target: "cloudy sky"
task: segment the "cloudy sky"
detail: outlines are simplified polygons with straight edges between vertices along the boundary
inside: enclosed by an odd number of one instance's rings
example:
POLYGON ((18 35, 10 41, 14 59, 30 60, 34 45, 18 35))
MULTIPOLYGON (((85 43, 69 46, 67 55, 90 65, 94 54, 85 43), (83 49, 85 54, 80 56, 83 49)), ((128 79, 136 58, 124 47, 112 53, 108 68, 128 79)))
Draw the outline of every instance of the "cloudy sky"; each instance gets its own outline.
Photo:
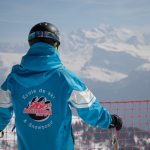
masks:
POLYGON ((0 31, 1 35, 0 38, 0 42, 11 42, 26 41, 28 33, 31 27, 35 24, 42 21, 47 21, 52 23, 59 27, 62 33, 67 33, 81 29, 90 29, 97 26, 101 24, 108 24, 112 26, 119 27, 124 27, 129 28, 133 30, 147 30, 149 33, 150 17, 150 0, 41 0, 24 0, 26 1, 20 0, 0 0, 0 31))

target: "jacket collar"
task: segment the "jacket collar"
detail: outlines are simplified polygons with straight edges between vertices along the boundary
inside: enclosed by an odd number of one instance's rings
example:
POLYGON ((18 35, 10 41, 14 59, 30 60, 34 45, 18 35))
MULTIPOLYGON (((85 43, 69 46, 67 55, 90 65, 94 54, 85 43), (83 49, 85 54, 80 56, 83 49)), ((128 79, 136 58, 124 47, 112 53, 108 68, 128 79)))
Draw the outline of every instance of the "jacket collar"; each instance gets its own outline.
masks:
POLYGON ((63 65, 62 64, 62 63, 59 57, 58 51, 52 46, 46 43, 40 42, 39 43, 33 44, 31 48, 28 51, 26 55, 22 57, 21 64, 21 66, 25 69, 31 70, 34 71, 43 71, 55 69, 63 65))

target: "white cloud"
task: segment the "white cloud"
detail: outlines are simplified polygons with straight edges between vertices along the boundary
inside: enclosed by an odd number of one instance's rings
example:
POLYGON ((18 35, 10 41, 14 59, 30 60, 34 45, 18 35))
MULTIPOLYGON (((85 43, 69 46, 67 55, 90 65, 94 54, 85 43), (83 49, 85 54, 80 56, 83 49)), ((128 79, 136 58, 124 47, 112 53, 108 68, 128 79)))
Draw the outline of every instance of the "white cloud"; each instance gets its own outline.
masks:
POLYGON ((23 54, 13 53, 0 53, 0 62, 1 60, 2 64, 0 64, 0 69, 4 69, 5 67, 6 71, 5 76, 7 76, 11 70, 12 66, 20 62, 20 60, 23 54))
POLYGON ((91 67, 87 67, 85 70, 81 70, 81 73, 80 71, 81 76, 85 77, 84 78, 97 80, 105 82, 110 82, 110 83, 122 80, 123 79, 129 77, 127 76, 129 75, 118 72, 107 70, 109 69, 94 67, 96 66, 89 66, 91 67))
POLYGON ((117 43, 110 42, 107 42, 103 43, 98 43, 94 45, 98 48, 105 49, 107 51, 120 52, 124 52, 129 54, 133 56, 134 57, 138 57, 142 59, 144 59, 150 61, 150 45, 140 45, 136 47, 136 46, 124 43, 119 42, 117 43))
POLYGON ((136 70, 141 71, 150 71, 150 63, 146 63, 142 65, 141 65, 137 68, 136 69, 136 70))
MULTIPOLYGON (((92 56, 94 52, 95 49, 100 50, 102 49, 109 52, 110 51, 117 52, 115 53, 121 52, 126 53, 138 59, 144 59, 150 61, 150 43, 145 43, 144 34, 140 32, 136 31, 134 31, 124 28, 114 28, 108 25, 102 25, 97 27, 90 30, 82 30, 79 32, 74 32, 70 37, 65 39, 64 43, 68 42, 67 47, 67 51, 65 50, 66 46, 65 45, 62 55, 63 61, 65 65, 76 73, 80 75, 81 77, 90 79, 99 80, 105 82, 116 82, 128 77, 128 75, 117 71, 105 68, 100 68, 98 64, 96 64, 93 66, 90 65, 89 62, 92 62, 94 58, 92 56)), ((111 59, 107 58, 103 61, 107 65, 111 64, 111 59)), ((131 69, 135 70, 135 67, 131 69)))
MULTIPOLYGON (((127 53, 135 57, 138 57, 142 59, 146 59, 146 60, 150 61, 150 34, 146 32, 147 33, 140 31, 135 31, 124 28, 114 28, 108 25, 104 25, 98 26, 97 28, 93 28, 92 30, 85 31, 87 30, 82 30, 84 35, 78 35, 83 41, 83 38, 85 38, 87 43, 82 44, 85 46, 88 43, 99 48, 106 50, 106 51, 123 52, 127 53)), ((75 45, 78 44, 77 42, 75 45)), ((79 42, 79 39, 78 40, 79 42)), ((88 52, 88 49, 87 50, 88 52)))
POLYGON ((86 38, 92 39, 96 39, 101 38, 104 36, 105 36, 105 28, 104 30, 102 25, 100 28, 95 28, 91 30, 87 31, 86 30, 82 30, 86 38))

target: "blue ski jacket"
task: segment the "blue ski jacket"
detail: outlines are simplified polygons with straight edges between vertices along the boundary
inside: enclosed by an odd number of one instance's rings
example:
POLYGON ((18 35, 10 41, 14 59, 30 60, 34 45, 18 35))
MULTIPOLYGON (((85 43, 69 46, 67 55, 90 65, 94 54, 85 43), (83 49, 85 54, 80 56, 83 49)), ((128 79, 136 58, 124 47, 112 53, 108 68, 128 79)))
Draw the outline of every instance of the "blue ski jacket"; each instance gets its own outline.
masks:
POLYGON ((109 113, 104 107, 99 104, 99 102, 92 93, 80 79, 74 74, 66 68, 65 68, 60 59, 58 53, 56 49, 50 45, 45 43, 40 42, 33 45, 22 59, 20 65, 15 65, 12 69, 5 82, 2 84, 0 92, 0 131, 4 130, 11 118, 14 110, 15 116, 15 123, 17 136, 18 150, 73 150, 74 146, 72 130, 71 124, 72 116, 71 107, 74 107, 77 111, 79 116, 87 123, 93 126, 97 126, 103 129, 107 129, 112 121, 111 117, 109 113))

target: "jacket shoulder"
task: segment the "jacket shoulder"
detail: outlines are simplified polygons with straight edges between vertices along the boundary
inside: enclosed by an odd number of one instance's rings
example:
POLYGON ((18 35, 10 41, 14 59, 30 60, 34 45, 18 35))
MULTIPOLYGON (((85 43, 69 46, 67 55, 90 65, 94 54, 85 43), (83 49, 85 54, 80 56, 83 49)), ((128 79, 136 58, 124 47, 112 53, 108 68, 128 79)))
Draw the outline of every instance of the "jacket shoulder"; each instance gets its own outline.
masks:
POLYGON ((70 70, 65 67, 62 67, 64 68, 60 70, 61 74, 63 75, 65 79, 72 89, 73 90, 83 91, 84 90, 87 88, 84 82, 74 73, 70 70))

